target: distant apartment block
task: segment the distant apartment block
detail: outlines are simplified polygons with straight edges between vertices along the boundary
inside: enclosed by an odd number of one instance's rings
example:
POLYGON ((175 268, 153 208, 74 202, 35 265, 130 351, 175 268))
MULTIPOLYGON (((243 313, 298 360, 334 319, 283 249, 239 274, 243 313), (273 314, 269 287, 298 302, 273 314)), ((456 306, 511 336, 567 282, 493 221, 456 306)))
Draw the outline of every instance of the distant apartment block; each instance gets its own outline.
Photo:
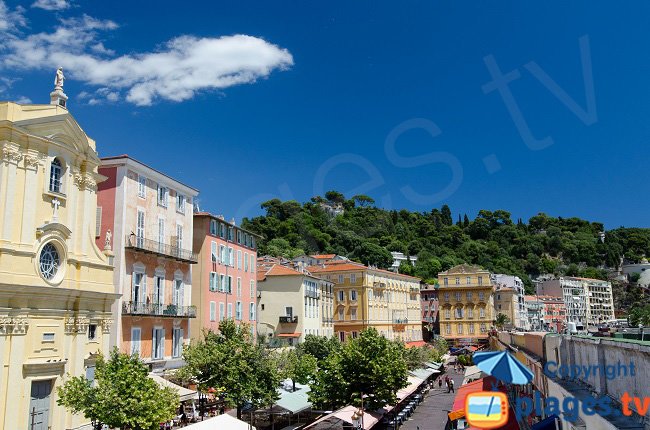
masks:
POLYGON ((393 262, 391 267, 390 270, 397 272, 401 263, 406 261, 410 261, 410 263, 414 266, 417 261, 417 256, 407 256, 401 252, 397 252, 393 251, 391 254, 393 258, 393 262))
POLYGON ((192 200, 198 195, 198 191, 126 155, 101 159, 100 173, 108 178, 98 186, 98 217, 99 233, 96 245, 103 246, 99 237, 105 237, 110 229, 114 245, 114 289, 121 297, 113 309, 117 329, 111 333, 111 343, 127 353, 137 354, 156 371, 178 367, 181 363, 182 346, 190 336, 189 320, 196 317, 196 310, 191 304, 192 277, 191 268, 197 261, 197 255, 192 251, 193 229, 192 200))
POLYGON ((422 284, 420 292, 422 316, 423 338, 426 342, 430 340, 435 336, 440 334, 439 317, 439 302, 437 285, 422 284))
POLYGON ((496 314, 500 312, 507 314, 511 322, 506 327, 526 329, 527 317, 527 312, 524 298, 525 292, 523 281, 517 276, 501 274, 491 274, 491 280, 495 287, 495 304, 496 314))
POLYGON ((589 278, 571 277, 561 277, 557 279, 542 281, 537 284, 537 294, 547 296, 562 297, 566 308, 566 321, 576 323, 577 327, 595 326, 615 319, 611 282, 589 278))

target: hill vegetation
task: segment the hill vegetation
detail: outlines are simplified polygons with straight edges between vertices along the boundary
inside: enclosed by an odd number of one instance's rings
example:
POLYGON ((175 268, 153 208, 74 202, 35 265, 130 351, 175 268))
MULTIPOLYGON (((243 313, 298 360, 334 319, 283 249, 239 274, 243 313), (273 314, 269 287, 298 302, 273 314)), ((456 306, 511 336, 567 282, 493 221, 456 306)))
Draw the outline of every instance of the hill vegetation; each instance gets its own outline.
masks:
POLYGON ((636 263, 646 256, 650 256, 650 228, 621 228, 605 231, 602 223, 575 218, 552 217, 543 213, 533 216, 526 223, 522 219, 512 220, 510 212, 503 210, 480 210, 472 220, 467 214, 454 216, 447 204, 424 213, 405 210, 386 210, 375 207, 373 198, 361 194, 348 199, 337 191, 328 191, 323 198, 318 196, 305 203, 275 199, 262 203, 265 215, 243 220, 242 226, 265 237, 259 245, 259 253, 292 258, 303 254, 332 253, 346 256, 353 260, 386 268, 392 264, 391 251, 398 251, 410 256, 418 256, 414 268, 410 263, 402 264, 399 271, 417 276, 430 283, 434 282, 438 272, 461 263, 478 264, 495 273, 504 273, 520 276, 531 292, 531 278, 543 273, 606 279, 607 269, 618 267, 623 259, 636 263), (342 214, 334 216, 329 208, 341 206, 344 210, 342 214))

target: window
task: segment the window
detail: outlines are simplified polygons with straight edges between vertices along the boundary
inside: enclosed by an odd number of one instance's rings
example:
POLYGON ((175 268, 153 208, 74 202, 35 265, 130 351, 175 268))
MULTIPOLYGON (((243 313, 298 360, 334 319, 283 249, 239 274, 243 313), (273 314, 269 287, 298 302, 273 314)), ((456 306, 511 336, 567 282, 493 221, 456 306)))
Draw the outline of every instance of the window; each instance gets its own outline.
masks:
POLYGON ((144 273, 138 272, 134 272, 132 276, 133 287, 132 290, 132 302, 136 305, 141 302, 144 303, 146 296, 146 279, 144 273))
POLYGON ((341 331, 337 333, 339 333, 339 338, 340 342, 344 342, 345 340, 345 332, 341 331))
POLYGON ((213 219, 211 219, 210 222, 210 234, 214 236, 218 235, 217 234, 217 221, 213 219))
POLYGON ((460 324, 460 322, 457 326, 457 333, 459 334, 463 334, 463 324, 460 324))
POLYGON ((168 189, 165 187, 158 185, 158 197, 157 202, 158 200, 158 205, 165 207, 167 207, 168 201, 168 189))
POLYGON ((143 175, 138 175, 138 197, 143 198, 147 197, 146 196, 146 177, 142 176, 143 175))
POLYGON ((239 277, 237 277, 236 293, 238 298, 241 298, 242 296, 242 291, 241 278, 239 277))
POLYGON ((357 312, 356 308, 352 308, 350 311, 350 319, 353 320, 353 321, 357 319, 357 312))
POLYGON ((172 334, 172 358, 176 358, 180 357, 182 352, 183 338, 183 330, 180 328, 174 328, 172 334))
POLYGON ((95 324, 89 324, 88 329, 88 340, 91 341, 96 339, 96 333, 97 325, 95 324))
POLYGON ((338 281, 339 283, 343 283, 344 281, 344 275, 338 275, 338 281))
POLYGON ((59 158, 54 158, 51 163, 50 173, 49 192, 62 193, 62 179, 63 169, 62 164, 59 158))
POLYGON ((446 276, 443 280, 444 285, 448 285, 448 279, 446 276))
POLYGON ((352 334, 352 338, 355 339, 358 337, 358 332, 356 331, 352 331, 351 334, 352 334))
POLYGON ((176 233, 176 241, 175 246, 176 246, 178 250, 182 249, 183 237, 183 226, 179 224, 177 224, 176 233))
POLYGON ((250 256, 250 269, 251 273, 254 273, 255 271, 255 265, 254 256, 252 253, 250 256))
POLYGON ((468 331, 470 334, 474 334, 475 332, 474 324, 470 322, 468 331))
POLYGON ((446 324, 445 330, 447 335, 450 335, 451 333, 451 324, 446 324))
POLYGON ((219 305, 219 321, 221 321, 225 319, 225 306, 223 302, 220 302, 219 305))
POLYGON ((290 317, 294 316, 293 315, 293 308, 291 307, 285 307, 285 316, 290 317))
POLYGON ((456 285, 460 285, 460 277, 456 277, 455 279, 455 283, 456 285))
POLYGON ((225 238, 225 227, 223 223, 219 223, 219 234, 221 238, 225 238))
POLYGON ((219 274, 219 281, 217 287, 219 292, 226 292, 227 290, 227 285, 225 275, 221 274, 220 276, 219 274))
POLYGON ((137 210, 137 218, 136 233, 137 241, 136 246, 141 248, 144 246, 145 224, 145 212, 141 210, 137 210))
POLYGON ((163 251, 164 249, 165 237, 165 219, 163 218, 159 218, 158 221, 158 241, 159 251, 163 251))
POLYGON ((445 312, 445 318, 447 319, 451 319, 451 313, 450 309, 446 309, 445 312))
POLYGON ((215 272, 210 272, 209 285, 209 291, 214 292, 218 291, 218 274, 215 272))
POLYGON ((356 301, 357 299, 357 291, 355 290, 351 290, 350 293, 350 300, 352 301, 356 301))
POLYGON ((249 265, 249 261, 248 254, 246 253, 243 254, 244 262, 244 271, 247 272, 248 272, 249 265))
POLYGON ((162 305, 164 302, 164 277, 157 275, 154 278, 154 289, 153 294, 152 301, 154 305, 162 305))
POLYGON ((242 303, 241 301, 237 301, 236 304, 236 313, 235 315, 237 320, 242 320, 242 303))
POLYGON ((461 301, 462 297, 462 296, 461 292, 456 292, 455 295, 456 301, 461 301))
POLYGON ((61 261, 59 253, 56 247, 51 243, 47 243, 42 249, 39 258, 39 266, 42 277, 47 280, 50 280, 54 278, 58 272, 61 261))
POLYGON ((472 301, 473 297, 473 293, 471 292, 467 292, 466 295, 468 301, 472 301))
POLYGON ((478 276, 478 284, 479 286, 482 285, 483 281, 483 277, 482 276, 478 276))
POLYGON ((501 301, 499 300, 501 300, 500 294, 497 294, 497 300, 501 301))
POLYGON ((227 308, 228 313, 227 316, 230 319, 232 319, 233 315, 233 307, 232 303, 228 303, 227 308))
POLYGON ((185 196, 182 195, 177 193, 176 200, 176 208, 177 212, 185 214, 185 205, 186 199, 185 201, 185 196))
POLYGON ((249 303, 249 320, 251 321, 255 321, 255 312, 256 308, 254 303, 249 303))
POLYGON ((241 244, 242 242, 242 234, 240 230, 237 230, 236 235, 236 239, 238 244, 241 244))
POLYGON ((480 318, 485 318, 485 308, 480 308, 479 312, 480 318))
POLYGON ((445 302, 449 302, 450 298, 450 293, 446 292, 444 294, 444 300, 445 302))
POLYGON ((459 319, 463 318, 463 308, 456 308, 455 311, 455 316, 458 320, 459 319))
POLYGON ((250 282, 250 288, 249 286, 250 292, 250 298, 255 298, 255 283, 252 279, 250 282))
POLYGON ((338 313, 338 320, 340 321, 344 321, 344 312, 343 308, 339 308, 338 313))
POLYGON ((481 291, 480 293, 479 291, 479 299, 480 301, 484 301, 485 299, 485 293, 481 291))
POLYGON ((232 247, 229 247, 228 250, 228 264, 232 267, 234 267, 234 251, 232 247))
POLYGON ((473 318, 473 307, 472 309, 471 307, 467 309, 468 318, 473 318))
POLYGON ((467 285, 471 285, 471 277, 467 276, 469 277, 466 277, 466 283, 467 285))
POLYGON ((131 355, 135 355, 139 357, 140 356, 141 346, 141 329, 138 327, 132 327, 131 330, 131 349, 130 351, 131 355))
POLYGON ((242 252, 241 250, 237 250, 237 267, 238 269, 242 269, 242 252))
POLYGON ((153 333, 152 358, 153 359, 162 359, 164 356, 164 328, 153 328, 153 333))
POLYGON ((228 294, 232 294, 232 276, 229 275, 227 278, 227 282, 226 291, 228 294))
POLYGON ((341 290, 337 292, 338 296, 338 301, 341 302, 345 301, 345 292, 341 290))
POLYGON ((351 283, 355 283, 356 281, 356 274, 351 274, 350 277, 350 281, 351 283))
POLYGON ((480 329, 481 333, 485 333, 486 331, 486 325, 485 323, 481 323, 480 325, 480 329))
POLYGON ((174 279, 174 288, 172 292, 173 293, 172 300, 172 304, 179 307, 183 307, 184 297, 184 285, 182 279, 174 279))
POLYGON ((212 301, 210 303, 210 321, 216 321, 216 302, 212 301))
POLYGON ((221 264, 226 264, 227 260, 227 255, 226 248, 224 245, 220 245, 220 260, 221 264))

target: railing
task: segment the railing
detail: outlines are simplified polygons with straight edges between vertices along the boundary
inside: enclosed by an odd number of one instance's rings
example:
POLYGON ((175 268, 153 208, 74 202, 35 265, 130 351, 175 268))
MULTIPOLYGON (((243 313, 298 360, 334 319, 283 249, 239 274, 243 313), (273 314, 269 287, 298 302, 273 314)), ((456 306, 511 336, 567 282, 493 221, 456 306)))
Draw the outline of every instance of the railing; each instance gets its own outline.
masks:
POLYGON ((374 282, 373 285, 374 288, 385 288, 386 286, 386 284, 382 282, 374 282))
POLYGON ((279 319, 279 323, 297 323, 298 321, 298 316, 280 316, 279 319))
POLYGON ((181 306, 170 304, 161 304, 137 302, 123 302, 122 309, 122 314, 133 315, 158 316, 163 317, 179 317, 196 318, 196 306, 181 306))
POLYGON ((408 323, 408 319, 406 318, 395 318, 397 319, 393 319, 393 323, 396 324, 406 324, 408 323))
POLYGON ((320 292, 310 291, 305 290, 305 297, 319 299, 320 297, 320 292))
POLYGON ((164 256, 171 257, 177 260, 194 264, 198 262, 198 256, 194 252, 160 242, 133 235, 127 235, 125 241, 125 248, 148 252, 164 256))
POLYGON ((333 323, 334 319, 332 318, 323 318, 323 322, 326 323, 333 323))

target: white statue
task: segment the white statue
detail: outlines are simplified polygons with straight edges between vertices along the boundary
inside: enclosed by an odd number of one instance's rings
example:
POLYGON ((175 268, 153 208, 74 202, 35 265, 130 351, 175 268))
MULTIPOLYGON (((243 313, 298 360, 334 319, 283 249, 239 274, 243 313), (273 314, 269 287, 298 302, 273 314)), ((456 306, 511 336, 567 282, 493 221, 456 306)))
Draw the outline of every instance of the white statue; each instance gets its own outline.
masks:
POLYGON ((111 249, 111 242, 112 234, 110 229, 108 229, 105 236, 105 248, 103 249, 111 249))
POLYGON ((63 68, 61 67, 60 66, 57 70, 54 83, 56 89, 60 89, 62 90, 63 88, 65 77, 63 73, 63 68))

